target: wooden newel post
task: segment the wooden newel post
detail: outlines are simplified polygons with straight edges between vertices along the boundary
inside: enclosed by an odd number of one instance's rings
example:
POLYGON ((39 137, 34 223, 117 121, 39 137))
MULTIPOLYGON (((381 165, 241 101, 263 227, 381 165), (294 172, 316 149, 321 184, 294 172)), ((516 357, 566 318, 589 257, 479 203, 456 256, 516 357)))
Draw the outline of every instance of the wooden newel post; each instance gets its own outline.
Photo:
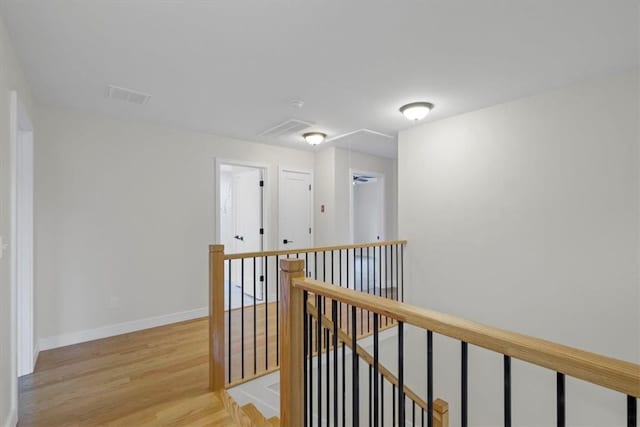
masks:
POLYGON ((225 335, 224 331, 225 327, 224 322, 224 245, 210 245, 209 248, 209 376, 210 390, 217 391, 225 389, 225 335))
POLYGON ((433 402, 434 412, 437 416, 437 418, 434 414, 434 418, 439 419, 440 420, 433 423, 437 427, 449 427, 449 423, 448 404, 447 402, 441 399, 437 399, 433 402))
POLYGON ((292 286, 294 278, 304 278, 304 261, 300 259, 282 259, 280 263, 280 304, 281 310, 280 325, 281 341, 280 380, 281 387, 280 414, 282 426, 287 427, 299 427, 304 425, 304 372, 303 305, 303 291, 292 286))

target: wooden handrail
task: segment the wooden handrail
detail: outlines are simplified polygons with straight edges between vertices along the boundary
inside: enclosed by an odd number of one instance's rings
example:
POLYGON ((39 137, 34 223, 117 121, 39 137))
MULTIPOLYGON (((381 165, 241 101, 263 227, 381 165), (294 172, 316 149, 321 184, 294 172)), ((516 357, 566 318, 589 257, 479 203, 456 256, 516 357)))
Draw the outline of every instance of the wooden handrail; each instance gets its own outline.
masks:
POLYGON ((640 365, 616 359, 537 338, 488 326, 453 316, 345 288, 328 285, 322 282, 310 279, 299 278, 293 280, 293 287, 330 298, 404 322, 408 324, 525 361, 635 397, 640 397, 640 365))
POLYGON ((403 245, 407 243, 407 240, 393 240, 391 241, 386 241, 367 243, 363 243, 347 245, 330 246, 305 248, 286 250, 279 250, 255 252, 228 254, 223 255, 225 260, 231 259, 254 258, 281 255, 287 255, 303 253, 326 252, 361 248, 386 246, 395 245, 403 245))
MULTIPOLYGON (((434 411, 434 427, 448 427, 448 403, 440 398, 433 401, 434 411)), ((407 397, 416 403, 421 409, 428 410, 427 402, 421 398, 405 384, 403 387, 404 392, 407 397)), ((396 387, 400 384, 397 377, 382 364, 378 361, 378 367, 380 374, 396 387)), ((369 365, 373 366, 374 362, 374 357, 360 345, 356 343, 356 354, 369 365)), ((353 351, 352 342, 352 338, 340 328, 338 330, 338 339, 353 351)), ((334 326, 333 321, 323 314, 322 319, 322 323, 325 328, 332 331, 334 326)), ((310 316, 317 319, 317 311, 315 306, 311 302, 307 302, 307 310, 310 316)), ((392 327, 398 326, 395 323, 392 327)), ((330 304, 329 300, 326 304, 330 304)))

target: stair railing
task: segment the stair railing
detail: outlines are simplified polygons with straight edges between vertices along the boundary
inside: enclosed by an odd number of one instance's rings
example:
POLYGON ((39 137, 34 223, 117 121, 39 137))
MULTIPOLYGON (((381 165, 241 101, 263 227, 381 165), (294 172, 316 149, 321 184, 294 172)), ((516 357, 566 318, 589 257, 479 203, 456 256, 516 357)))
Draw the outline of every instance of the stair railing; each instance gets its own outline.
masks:
MULTIPOLYGON (((504 426, 511 426, 511 358, 522 360, 556 372, 557 426, 564 427, 566 422, 565 405, 566 399, 565 376, 574 377, 625 395, 627 406, 627 427, 637 427, 637 400, 640 395, 640 365, 581 350, 541 339, 491 327, 456 317, 350 289, 338 287, 304 277, 304 260, 281 260, 280 289, 282 314, 280 318, 283 344, 281 362, 281 408, 280 415, 283 426, 313 426, 313 388, 309 389, 314 336, 318 345, 327 331, 339 340, 340 332, 335 329, 335 322, 339 320, 337 308, 338 301, 347 306, 349 315, 355 320, 357 309, 371 311, 374 315, 374 352, 372 364, 375 374, 379 374, 378 335, 379 316, 385 316, 397 320, 398 347, 397 392, 393 399, 395 410, 393 424, 403 426, 412 421, 407 416, 407 396, 404 385, 404 324, 411 325, 424 330, 427 335, 427 389, 426 404, 427 426, 435 426, 436 403, 433 397, 433 334, 440 334, 460 341, 461 357, 461 427, 468 426, 468 345, 474 345, 496 352, 502 356, 504 373, 504 426), (332 325, 323 319, 330 309, 332 325), (316 330, 311 330, 309 325, 316 322, 316 330)), ((360 392, 360 354, 353 350, 351 374, 351 402, 349 425, 362 425, 361 403, 366 399, 360 392)), ((375 381, 370 399, 374 402, 371 425, 378 427, 380 423, 377 386, 375 381)), ((353 349, 357 349, 357 331, 353 322, 349 337, 353 349)), ((317 405, 322 404, 322 381, 317 381, 317 405)), ((317 425, 323 421, 316 407, 317 425)), ((323 404, 331 406, 331 399, 327 399, 323 404)), ((325 392, 332 385, 327 380, 325 392)), ((334 401, 334 414, 339 410, 334 401)))
MULTIPOLYGON (((306 268, 302 275, 341 287, 355 289, 364 293, 375 294, 386 299, 399 300, 404 299, 404 255, 406 239, 349 245, 231 254, 225 254, 223 245, 210 245, 209 250, 210 281, 209 286, 210 388, 215 391, 230 387, 273 372, 279 368, 281 359, 281 297, 279 293, 280 260, 295 259, 304 260, 306 268)), ((372 334, 372 313, 360 309, 357 314, 358 337, 363 337, 372 334)), ((393 319, 384 318, 384 327, 388 328, 394 325, 393 319)), ((342 327, 351 328, 351 318, 342 327)))

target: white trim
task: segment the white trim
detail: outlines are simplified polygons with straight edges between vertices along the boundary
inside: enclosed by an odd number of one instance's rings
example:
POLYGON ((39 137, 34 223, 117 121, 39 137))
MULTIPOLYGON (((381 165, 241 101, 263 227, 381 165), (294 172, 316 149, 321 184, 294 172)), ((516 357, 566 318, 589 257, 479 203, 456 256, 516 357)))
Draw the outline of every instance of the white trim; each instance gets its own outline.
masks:
POLYGON ((16 145, 16 224, 16 239, 14 247, 16 254, 16 296, 17 304, 16 308, 17 346, 17 373, 19 377, 33 372, 34 368, 34 280, 34 160, 34 151, 33 130, 23 128, 24 123, 28 121, 24 113, 20 112, 16 145))
POLYGON ((314 213, 315 207, 314 203, 315 197, 314 198, 316 184, 314 180, 314 171, 310 169, 291 168, 279 166, 278 169, 278 182, 277 186, 278 192, 278 231, 277 242, 275 246, 276 249, 280 249, 280 241, 284 238, 281 234, 279 220, 280 220, 281 202, 280 194, 281 192, 282 176, 283 172, 290 172, 308 174, 310 177, 311 187, 310 204, 309 208, 310 214, 311 240, 311 247, 315 247, 315 230, 314 213))
POLYGON ((208 316, 209 312, 208 307, 203 307, 197 309, 141 319, 132 321, 105 326, 93 329, 69 333, 61 335, 43 338, 39 339, 39 346, 41 351, 55 348, 109 337, 161 326, 208 316))
POLYGON ((5 427, 16 427, 18 422, 17 409, 13 407, 7 416, 7 417, 3 425, 5 427))
POLYGON ((386 212, 387 208, 386 193, 386 177, 384 173, 368 171, 351 168, 349 170, 349 216, 350 240, 352 244, 363 242, 355 242, 354 223, 354 208, 353 175, 356 174, 370 175, 379 179, 381 183, 382 192, 381 205, 381 217, 379 221, 381 223, 380 240, 384 241, 387 237, 386 232, 386 212))
MULTIPOLYGON (((10 414, 17 414, 17 391, 18 387, 17 364, 17 321, 16 262, 15 246, 16 236, 16 147, 19 124, 18 125, 19 115, 18 96, 16 91, 11 91, 10 96, 10 145, 9 149, 10 167, 10 244, 9 248, 10 258, 10 290, 9 294, 10 300, 10 344, 9 348, 10 358, 10 368, 9 377, 11 382, 10 387, 10 414)), ((7 421, 9 426, 12 420, 10 417, 7 421)))

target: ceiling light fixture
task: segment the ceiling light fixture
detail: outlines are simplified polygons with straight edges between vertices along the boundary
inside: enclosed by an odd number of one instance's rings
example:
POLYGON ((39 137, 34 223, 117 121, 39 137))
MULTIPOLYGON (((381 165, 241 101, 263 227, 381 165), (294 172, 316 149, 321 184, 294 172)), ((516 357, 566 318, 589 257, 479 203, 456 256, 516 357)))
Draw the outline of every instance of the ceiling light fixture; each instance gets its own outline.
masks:
POLYGON ((414 121, 423 120, 421 119, 425 118, 434 107, 434 104, 427 102, 413 102, 400 107, 399 111, 408 119, 414 121))
POLYGON ((306 142, 312 145, 317 145, 321 143, 325 140, 326 136, 326 134, 325 133, 317 132, 309 132, 302 135, 306 142))

